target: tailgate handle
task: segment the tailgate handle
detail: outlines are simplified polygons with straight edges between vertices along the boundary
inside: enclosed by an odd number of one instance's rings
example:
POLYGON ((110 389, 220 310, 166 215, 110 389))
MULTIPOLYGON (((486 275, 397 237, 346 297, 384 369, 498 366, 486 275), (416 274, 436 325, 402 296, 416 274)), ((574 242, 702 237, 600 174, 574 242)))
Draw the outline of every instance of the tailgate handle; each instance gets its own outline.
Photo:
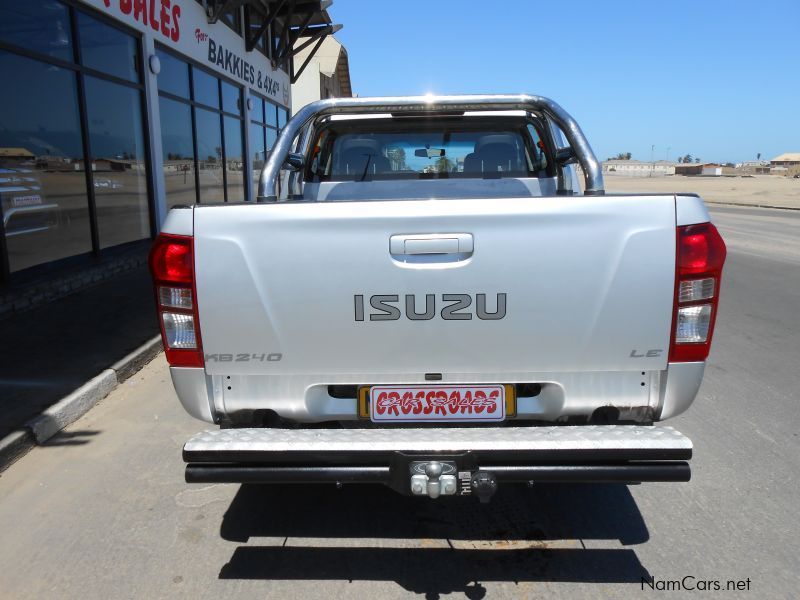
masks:
POLYGON ((446 234, 420 234, 394 235, 390 237, 390 253, 396 255, 416 255, 455 254, 472 253, 474 249, 474 242, 472 234, 464 233, 446 234))

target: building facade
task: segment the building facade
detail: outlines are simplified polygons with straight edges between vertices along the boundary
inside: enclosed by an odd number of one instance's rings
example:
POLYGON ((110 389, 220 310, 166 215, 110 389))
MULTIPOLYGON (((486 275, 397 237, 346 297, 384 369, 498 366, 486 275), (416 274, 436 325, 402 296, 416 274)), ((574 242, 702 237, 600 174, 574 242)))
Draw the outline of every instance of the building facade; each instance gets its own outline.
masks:
POLYGON ((306 105, 314 101, 334 97, 352 97, 352 92, 347 51, 341 43, 332 36, 328 36, 321 44, 316 52, 312 53, 313 48, 309 47, 299 51, 296 57, 296 62, 304 67, 297 78, 296 82, 292 84, 292 106, 293 114, 306 105))
POLYGON ((736 165, 736 167, 741 174, 750 175, 766 175, 770 174, 770 165, 768 161, 757 160, 755 161, 744 161, 741 163, 736 165))
POLYGON ((784 153, 770 160, 770 174, 785 176, 794 176, 800 173, 800 153, 795 152, 793 153, 784 153))
POLYGON ((0 293, 83 261, 95 265, 130 247, 146 248, 171 207, 181 204, 253 200, 257 175, 291 113, 294 45, 300 40, 322 40, 334 30, 323 2, 288 3, 265 0, 217 2, 206 0, 0 0, 0 70, 5 84, 0 106, 0 293))
POLYGON ((602 163, 603 174, 637 177, 660 176, 671 175, 675 173, 675 167, 674 163, 667 161, 658 161, 648 162, 632 159, 628 160, 616 159, 610 159, 602 163))

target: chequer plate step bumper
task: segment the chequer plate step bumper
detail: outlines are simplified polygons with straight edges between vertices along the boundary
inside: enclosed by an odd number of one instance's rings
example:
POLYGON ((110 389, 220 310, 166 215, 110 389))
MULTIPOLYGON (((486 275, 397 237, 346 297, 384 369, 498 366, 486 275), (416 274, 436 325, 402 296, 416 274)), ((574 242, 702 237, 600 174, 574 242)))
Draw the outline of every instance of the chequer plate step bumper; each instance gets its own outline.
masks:
POLYGON ((330 464, 382 457, 392 453, 427 454, 472 453, 484 457, 523 459, 596 461, 601 460, 685 460, 691 457, 692 443, 687 437, 670 427, 623 425, 588 425, 582 426, 431 428, 295 429, 248 428, 207 431, 196 434, 184 446, 183 454, 186 462, 292 462, 296 459, 306 462, 310 459, 330 464))
POLYGON ((183 455, 186 462, 186 481, 193 483, 383 483, 402 493, 411 493, 409 477, 431 463, 443 465, 458 476, 457 493, 470 493, 475 481, 487 477, 495 487, 498 482, 598 482, 689 481, 690 475, 689 460, 693 445, 687 437, 670 427, 608 425, 592 426, 307 429, 274 429, 264 428, 230 429, 202 432, 191 438, 184 447, 183 455))

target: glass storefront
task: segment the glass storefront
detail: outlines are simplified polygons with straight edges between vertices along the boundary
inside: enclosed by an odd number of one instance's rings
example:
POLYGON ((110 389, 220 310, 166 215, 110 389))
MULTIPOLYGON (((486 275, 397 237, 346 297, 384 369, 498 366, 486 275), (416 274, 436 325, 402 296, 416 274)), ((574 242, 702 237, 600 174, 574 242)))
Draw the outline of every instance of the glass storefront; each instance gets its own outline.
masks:
POLYGON ((225 200, 222 140, 220 117, 219 113, 200 108, 195 108, 197 155, 199 178, 199 202, 220 202, 225 200))
POLYGON ((226 196, 228 201, 244 201, 244 180, 245 166, 243 153, 242 120, 225 115, 224 119, 225 168, 227 173, 226 182, 226 196))
POLYGON ((288 116, 288 111, 264 98, 251 93, 252 108, 250 112, 250 150, 253 167, 253 178, 252 195, 255 196, 257 192, 257 183, 261 170, 277 140, 278 135, 287 122, 288 116))
POLYGON ((15 272, 38 264, 92 251, 86 180, 82 163, 84 155, 81 133, 76 72, 6 52, 0 50, 0 72, 16 83, 19 94, 0 94, 0 194, 9 270, 15 272), (59 97, 59 103, 51 103, 50 97, 59 97))
POLYGON ((3 213, 1 270, 11 274, 52 261, 93 252, 97 254, 104 248, 150 237, 152 232, 141 76, 140 38, 57 0, 0 1, 0 69, 6 82, 13 82, 0 97, 0 209, 3 213))
POLYGON ((160 48, 156 51, 163 68, 158 76, 159 100, 161 111, 161 131, 167 207, 188 204, 244 200, 244 189, 246 166, 243 153, 244 139, 242 108, 242 88, 222 79, 160 48))
MULTIPOLYGON (((6 84, 0 99, 0 287, 34 280, 55 265, 59 270, 66 259, 114 256, 113 249, 152 238, 165 211, 176 205, 253 200, 259 174, 289 116, 286 108, 233 80, 227 67, 217 72, 200 57, 189 58, 163 33, 115 18, 113 12, 74 0, 0 0, 0 71, 6 84), (153 68, 144 52, 152 35, 161 69, 153 68), (161 149, 162 163, 155 168, 150 143, 161 149), (157 106, 155 115, 148 115, 147 107, 157 106)), ((243 51, 228 39, 225 46, 247 58, 258 74, 274 72, 269 65, 278 24, 265 27, 252 52, 243 51)), ((232 29, 245 46, 244 34, 265 24, 257 8, 232 8, 222 16, 222 40, 232 29)), ((194 32, 192 47, 204 41, 194 32)))
POLYGON ((161 128, 161 136, 163 156, 163 170, 168 206, 193 204, 197 200, 191 106, 162 96, 159 100, 161 128))
POLYGON ((70 8, 61 3, 51 0, 27 0, 23 2, 16 0, 0 0, 0 40, 8 44, 31 51, 44 56, 68 62, 74 61, 70 8))
POLYGON ((86 88, 88 127, 91 153, 91 162, 100 244, 102 248, 149 237, 150 233, 146 158, 141 110, 141 94, 138 90, 93 77, 86 77, 86 88))

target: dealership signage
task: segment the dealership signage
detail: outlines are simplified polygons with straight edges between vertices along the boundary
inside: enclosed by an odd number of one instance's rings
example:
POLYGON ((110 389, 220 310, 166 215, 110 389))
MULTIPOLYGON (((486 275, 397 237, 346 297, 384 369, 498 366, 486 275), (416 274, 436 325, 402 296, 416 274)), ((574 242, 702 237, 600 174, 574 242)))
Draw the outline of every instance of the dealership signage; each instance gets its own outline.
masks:
POLYGON ((203 6, 194 0, 84 0, 107 14, 140 31, 149 33, 158 42, 218 72, 223 73, 281 104, 288 106, 290 101, 290 87, 288 75, 281 70, 273 69, 269 60, 258 51, 246 52, 244 39, 222 23, 211 25, 207 23, 203 6))
MULTIPOLYGON (((268 95, 278 99, 281 88, 281 83, 269 75, 265 74, 247 60, 243 58, 234 51, 229 50, 218 43, 209 35, 206 41, 208 49, 207 58, 208 63, 215 65, 225 71, 230 75, 244 81, 249 85, 268 95)), ((288 98, 283 102, 288 104, 288 98)), ((259 53, 259 57, 263 58, 259 53)))

